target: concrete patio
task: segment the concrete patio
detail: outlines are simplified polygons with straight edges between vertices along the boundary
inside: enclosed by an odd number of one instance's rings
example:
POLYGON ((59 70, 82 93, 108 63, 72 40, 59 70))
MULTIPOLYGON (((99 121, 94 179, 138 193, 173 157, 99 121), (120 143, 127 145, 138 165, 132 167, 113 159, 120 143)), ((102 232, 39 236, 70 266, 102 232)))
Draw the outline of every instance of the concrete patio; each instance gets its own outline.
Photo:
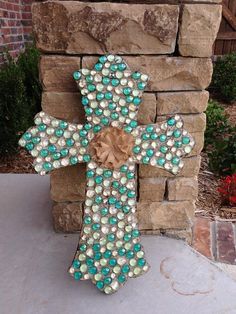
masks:
POLYGON ((50 211, 51 207, 49 192, 49 176, 43 177, 35 175, 26 175, 0 174, 0 255, 1 259, 0 270, 1 275, 0 286, 0 314, 80 314, 119 313, 178 314, 198 314, 211 314, 236 313, 236 282, 226 273, 205 258, 198 254, 181 241, 162 237, 152 236, 143 237, 143 241, 149 262, 152 267, 148 274, 137 279, 129 280, 123 289, 111 296, 107 296, 99 292, 89 281, 83 282, 76 282, 67 273, 67 268, 70 264, 78 242, 78 234, 71 235, 55 234, 52 228, 50 211))

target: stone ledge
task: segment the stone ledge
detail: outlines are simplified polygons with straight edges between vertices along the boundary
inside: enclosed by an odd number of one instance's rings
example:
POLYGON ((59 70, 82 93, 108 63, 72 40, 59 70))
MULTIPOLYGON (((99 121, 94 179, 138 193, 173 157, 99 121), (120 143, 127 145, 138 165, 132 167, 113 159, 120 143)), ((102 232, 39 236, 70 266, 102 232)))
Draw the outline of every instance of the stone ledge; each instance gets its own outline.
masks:
POLYGON ((143 202, 139 202, 137 206, 138 217, 139 225, 140 230, 148 230, 153 229, 151 230, 164 229, 186 229, 192 226, 192 222, 194 217, 194 211, 195 207, 194 202, 190 201, 172 202, 166 202, 168 201, 160 202, 143 202))
POLYGON ((164 198, 166 182, 166 178, 146 178, 144 179, 139 179, 139 200, 140 202, 145 201, 152 201, 150 202, 162 201, 164 198))
POLYGON ((183 56, 206 57, 210 57, 212 54, 212 47, 217 35, 219 28, 221 20, 222 5, 200 4, 187 4, 183 6, 182 22, 181 22, 178 43, 179 50, 181 55, 183 56))
POLYGON ((174 52, 178 27, 179 7, 174 5, 162 4, 158 5, 132 4, 132 11, 129 4, 121 3, 100 2, 96 3, 89 2, 69 1, 50 1, 52 2, 34 3, 32 9, 34 31, 38 48, 46 52, 56 52, 74 54, 101 54, 106 53, 133 54, 137 54, 141 51, 145 54, 165 54, 174 52))
POLYGON ((197 198, 198 192, 198 182, 196 177, 194 178, 189 178, 180 177, 176 178, 172 178, 167 180, 167 185, 168 195, 167 197, 169 201, 175 201, 190 200, 194 200, 197 198))
MULTIPOLYGON (((142 55, 140 56, 124 56, 124 59, 133 71, 138 70, 146 74, 148 74, 150 79, 146 91, 174 91, 203 90, 210 85, 212 73, 212 62, 210 58, 192 58, 160 56, 150 56, 142 55)), ((97 61, 97 57, 82 57, 82 68, 92 68, 97 61)))

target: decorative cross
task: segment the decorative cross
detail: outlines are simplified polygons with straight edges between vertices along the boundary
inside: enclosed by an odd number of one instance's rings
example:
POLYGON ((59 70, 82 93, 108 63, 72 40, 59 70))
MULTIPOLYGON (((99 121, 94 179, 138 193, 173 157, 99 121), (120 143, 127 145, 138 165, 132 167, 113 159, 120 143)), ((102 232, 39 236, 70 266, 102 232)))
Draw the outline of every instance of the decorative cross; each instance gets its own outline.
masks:
POLYGON ((35 169, 39 174, 43 175, 52 170, 83 162, 87 163, 87 183, 82 232, 76 254, 69 272, 77 280, 91 279, 98 289, 110 294, 118 290, 129 278, 136 277, 146 272, 149 267, 145 259, 143 248, 140 243, 140 235, 137 228, 136 207, 136 163, 140 163, 159 167, 176 174, 183 166, 182 156, 189 154, 194 145, 193 139, 183 128, 183 122, 177 115, 160 124, 151 124, 143 126, 138 126, 137 115, 143 92, 147 84, 148 76, 139 72, 131 72, 124 60, 120 56, 109 55, 100 57, 92 70, 82 69, 74 73, 74 77, 82 93, 82 104, 85 110, 87 121, 84 125, 72 124, 52 117, 43 112, 37 114, 34 121, 36 126, 29 129, 22 137, 19 142, 21 146, 25 147, 35 159, 34 164, 35 169))

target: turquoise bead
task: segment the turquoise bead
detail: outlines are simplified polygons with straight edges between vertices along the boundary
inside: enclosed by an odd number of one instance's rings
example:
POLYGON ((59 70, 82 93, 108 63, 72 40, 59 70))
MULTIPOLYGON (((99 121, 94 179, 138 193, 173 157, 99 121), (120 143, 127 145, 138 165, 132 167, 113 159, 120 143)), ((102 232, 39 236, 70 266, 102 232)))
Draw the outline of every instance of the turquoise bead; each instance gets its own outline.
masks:
POLYGON ((129 103, 133 102, 133 96, 130 95, 126 97, 126 102, 129 103))
POLYGON ((102 81, 104 85, 108 85, 110 81, 110 78, 108 77, 104 77, 102 80, 102 81))
POLYGON ((90 155, 86 154, 83 156, 83 161, 85 162, 89 162, 91 158, 90 155))
POLYGON ((25 145, 26 149, 30 151, 33 150, 34 146, 35 145, 31 142, 30 142, 25 145))
POLYGON ((118 119, 119 115, 118 113, 114 112, 111 114, 111 118, 114 120, 118 119))
POLYGON ((109 224, 113 225, 117 224, 117 218, 115 217, 110 217, 109 220, 109 224))
POLYGON ((113 258, 109 260, 109 265, 111 266, 115 266, 117 264, 117 260, 114 258, 113 258))
POLYGON ((165 134, 161 134, 159 139, 160 139, 161 142, 165 142, 167 138, 165 134))
POLYGON ((130 206, 126 205, 125 206, 124 205, 122 209, 125 214, 128 214, 130 211, 130 206))
POLYGON ((84 147, 87 147, 89 143, 90 142, 86 139, 84 139, 81 141, 81 145, 84 147))
POLYGON ((127 87, 123 89, 123 94, 126 96, 130 95, 131 91, 132 91, 131 88, 127 87))
POLYGON ((170 120, 169 118, 167 122, 168 126, 172 126, 176 124, 176 120, 174 118, 170 118, 170 120))
POLYGON ((86 264, 89 266, 93 266, 94 262, 95 261, 91 258, 87 258, 86 260, 86 264))
POLYGON ((89 84, 88 87, 87 87, 89 92, 92 92, 96 90, 96 86, 92 84, 89 84))
POLYGON ((139 243, 135 243, 137 244, 134 244, 134 251, 137 252, 141 250, 141 245, 139 243))
POLYGON ((132 78, 136 80, 140 78, 141 77, 141 73, 139 72, 135 72, 132 74, 132 78))
POLYGON ((146 84, 143 82, 139 82, 138 84, 138 88, 139 90, 143 90, 145 88, 146 84))
POLYGON ((143 133, 141 137, 143 140, 148 140, 150 137, 150 135, 146 133, 143 133))
MULTIPOLYGON (((59 160, 61 158, 61 154, 59 153, 54 153, 52 157, 53 157, 54 160, 59 160)), ((77 161, 78 161, 78 160, 77 159, 77 161)))
POLYGON ((101 120, 101 123, 104 125, 108 125, 109 123, 109 119, 105 117, 104 116, 101 120))
POLYGON ((132 251, 127 251, 126 256, 129 260, 130 259, 134 257, 134 252, 132 251))
POLYGON ((115 64, 111 64, 110 69, 112 70, 110 71, 116 72, 118 68, 119 67, 115 64))
POLYGON ((114 110, 116 108, 116 104, 114 103, 110 103, 109 102, 108 107, 110 110, 114 110))
POLYGON ((31 139, 32 138, 32 134, 30 132, 26 132, 23 136, 23 139, 27 141, 31 139))
POLYGON ((60 152, 61 156, 63 157, 67 156, 69 151, 67 150, 69 149, 63 148, 60 152))
POLYGON ((64 121, 61 121, 59 124, 60 128, 65 129, 68 127, 68 123, 64 121))
POLYGON ((188 137, 183 137, 182 139, 182 143, 185 144, 185 145, 190 143, 190 138, 188 137))
POLYGON ((103 217, 104 216, 108 214, 108 208, 105 208, 105 207, 101 209, 101 213, 103 217))
POLYGON ((118 255, 121 256, 123 256, 127 253, 126 252, 125 248, 120 248, 118 251, 118 255))
POLYGON ((123 264, 121 271, 124 273, 128 273, 130 269, 129 265, 125 264, 124 266, 123 264))
POLYGON ((108 241, 113 242, 115 239, 116 238, 114 234, 108 234, 107 237, 108 241))
POLYGON ((154 127, 152 125, 148 125, 145 130, 146 130, 147 133, 151 133, 153 131, 154 127))
POLYGON ((133 120, 128 124, 133 128, 137 127, 138 124, 137 121, 133 120))
POLYGON ((100 244, 99 243, 95 243, 93 246, 93 250, 95 251, 99 251, 100 249, 100 244))
POLYGON ((111 277, 106 277, 104 280, 104 284, 109 285, 112 281, 111 277))
POLYGON ((112 171, 110 170, 105 170, 103 173, 104 177, 106 178, 110 178, 112 175, 112 171))
POLYGON ((73 76, 75 80, 79 80, 81 77, 81 73, 79 71, 75 71, 73 74, 73 76))
POLYGON ((138 259, 138 263, 137 261, 138 266, 142 267, 143 266, 146 264, 146 260, 142 258, 138 259))
POLYGON ((99 102, 100 101, 103 100, 105 96, 104 95, 103 93, 97 93, 96 98, 99 102))
POLYGON ((43 168, 47 171, 51 170, 52 168, 52 164, 48 162, 46 162, 43 164, 43 168))
POLYGON ((98 289, 102 289, 104 287, 104 283, 102 281, 98 281, 96 284, 96 286, 98 289))
POLYGON ((100 252, 96 252, 94 255, 94 259, 97 261, 101 259, 102 258, 102 254, 100 252))
POLYGON ((100 224, 96 223, 92 225, 92 230, 96 231, 100 229, 101 228, 100 224))
POLYGON ((105 95, 105 99, 107 100, 111 100, 113 96, 114 95, 110 92, 106 92, 105 95))
POLYGON ((123 116, 127 115, 129 112, 128 108, 126 107, 122 107, 121 112, 123 116))
POLYGON ((95 64, 94 68, 96 69, 94 70, 101 71, 103 67, 104 66, 100 63, 97 63, 98 64, 95 64))
POLYGON ((122 63, 121 63, 119 64, 118 65, 118 70, 123 71, 126 69, 126 64, 122 63))
POLYGON ((152 157, 154 155, 154 151, 151 149, 147 149, 147 152, 146 153, 148 157, 152 157))
POLYGON ((90 224, 92 220, 90 216, 85 216, 84 219, 84 223, 86 224, 90 224))
POLYGON ((140 233, 138 229, 133 229, 132 231, 132 235, 133 237, 137 237, 141 234, 140 233))
POLYGON ((74 145, 74 140, 72 139, 67 139, 66 141, 66 145, 70 147, 74 145))
POLYGON ((82 244, 79 249, 84 252, 85 252, 87 248, 86 244, 82 244))
POLYGON ((157 163, 159 166, 163 166, 165 163, 165 158, 159 158, 157 159, 157 163))
POLYGON ((32 140, 33 144, 37 144, 41 141, 40 137, 36 137, 32 138, 32 140))
POLYGON ((150 137, 152 140, 156 140, 158 137, 159 136, 155 133, 152 133, 150 136, 150 137))
POLYGON ((128 198, 134 198, 136 195, 135 191, 130 190, 130 192, 129 190, 127 194, 128 198))
POLYGON ((97 184, 101 184, 103 180, 103 177, 101 176, 97 176, 95 177, 95 181, 97 184))
POLYGON ((113 181, 112 184, 112 185, 116 190, 119 186, 119 182, 117 181, 113 181))
POLYGON ((118 277, 118 282, 120 283, 124 283, 126 279, 126 276, 122 274, 121 273, 118 277))
POLYGON ((135 146, 133 147, 133 151, 136 155, 137 154, 141 151, 141 147, 139 146, 135 146))
POLYGON ((99 125, 95 125, 93 129, 94 132, 97 133, 101 130, 101 126, 99 125))
POLYGON ((94 175, 95 174, 93 170, 88 170, 86 173, 87 178, 92 178, 94 175))
POLYGON ((160 150, 164 155, 168 150, 169 149, 165 146, 161 146, 160 149, 160 150))
POLYGON ((100 56, 99 59, 100 64, 101 63, 105 63, 107 61, 107 57, 105 56, 100 56))
POLYGON ((79 134, 81 137, 85 137, 86 136, 88 132, 85 130, 83 129, 79 131, 79 134))
POLYGON ((75 280, 80 280, 82 277, 82 273, 80 272, 75 272, 74 275, 75 280))
POLYGON ((42 149, 40 152, 40 156, 45 158, 46 157, 47 157, 49 153, 47 149, 42 149))
POLYGON ((142 163, 147 164, 149 163, 150 159, 149 157, 145 156, 142 158, 142 163))
POLYGON ((134 97, 133 102, 135 106, 137 106, 141 103, 141 99, 138 97, 134 97))
POLYGON ((126 242, 130 241, 132 237, 131 234, 125 234, 124 237, 124 241, 126 242))
POLYGON ((181 160, 177 157, 174 157, 175 158, 172 158, 171 162, 173 163, 171 164, 178 165, 180 161, 181 160))
POLYGON ((175 145, 176 148, 180 148, 182 146, 182 142, 180 141, 175 141, 174 147, 175 145))
POLYGON ((75 268, 79 268, 81 263, 80 262, 79 260, 74 260, 72 266, 75 268))
POLYGON ((111 257, 112 253, 110 250, 106 250, 103 255, 105 259, 106 258, 107 259, 111 257))
POLYGON ((41 132, 45 131, 47 127, 46 126, 46 125, 42 123, 38 125, 38 130, 41 132))
POLYGON ((116 87, 117 86, 118 86, 120 82, 119 83, 119 79, 113 78, 111 82, 112 86, 116 87))
POLYGON ((120 171, 123 173, 127 172, 128 168, 128 166, 127 165, 123 165, 120 167, 120 171))
POLYGON ((96 108, 95 110, 95 114, 98 116, 102 115, 103 114, 103 110, 100 108, 96 108))
POLYGON ((93 82, 93 76, 91 75, 87 75, 85 79, 87 80, 85 81, 89 83, 93 82))
POLYGON ((133 128, 131 126, 127 125, 126 127, 125 125, 124 131, 128 133, 132 132, 133 128))
POLYGON ((51 154, 52 153, 56 152, 57 149, 55 145, 50 145, 48 146, 48 150, 51 154))
POLYGON ((120 209, 122 208, 122 203, 119 201, 118 200, 115 204, 115 208, 120 209))
POLYGON ((57 129, 55 130, 55 134, 57 137, 61 137, 63 135, 64 131, 61 129, 57 129))
POLYGON ((111 205, 115 204, 116 200, 117 199, 113 196, 110 196, 108 199, 108 203, 111 205))
POLYGON ((95 199, 95 203, 97 204, 101 204, 103 200, 102 196, 96 196, 95 199))
POLYGON ((85 108, 85 111, 86 115, 91 115, 93 112, 92 108, 85 108))
POLYGON ((126 175, 128 179, 133 179, 135 176, 136 175, 132 172, 128 172, 127 175, 126 175))
POLYGON ((82 97, 82 104, 83 106, 87 106, 89 103, 89 99, 86 97, 82 97))
POLYGON ((181 131, 180 130, 176 130, 173 132, 173 136, 176 138, 180 137, 181 135, 181 131))
POLYGON ((97 273, 97 268, 94 266, 88 268, 88 272, 93 275, 97 273))
POLYGON ((119 192, 122 194, 126 193, 127 189, 125 186, 123 186, 119 188, 119 192))
POLYGON ((101 269, 101 273, 105 276, 108 275, 110 271, 109 267, 104 267, 101 269))

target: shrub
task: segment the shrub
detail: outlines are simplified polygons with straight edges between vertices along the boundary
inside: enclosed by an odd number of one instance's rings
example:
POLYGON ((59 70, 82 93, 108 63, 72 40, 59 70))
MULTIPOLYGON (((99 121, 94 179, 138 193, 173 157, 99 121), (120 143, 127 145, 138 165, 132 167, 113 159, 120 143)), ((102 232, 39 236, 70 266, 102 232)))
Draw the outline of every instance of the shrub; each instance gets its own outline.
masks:
POLYGON ((8 54, 6 62, 0 69, 0 156, 2 156, 16 152, 18 145, 18 139, 25 129, 32 125, 33 117, 40 109, 41 95, 41 88, 38 79, 38 60, 39 56, 37 50, 33 47, 29 47, 20 56, 16 63, 8 54))
POLYGON ((214 66, 212 82, 211 87, 225 100, 230 102, 236 100, 236 53, 232 53, 230 54, 225 56, 217 60, 214 66))
POLYGON ((222 106, 220 106, 218 102, 211 100, 208 105, 206 112, 207 120, 207 125, 205 133, 205 149, 208 155, 209 159, 209 165, 211 170, 218 174, 222 175, 231 174, 236 172, 236 128, 231 126, 226 115, 222 106))
POLYGON ((218 191, 220 193, 222 200, 222 205, 225 205, 236 206, 236 174, 231 175, 233 176, 228 176, 221 181, 219 186, 218 191))

